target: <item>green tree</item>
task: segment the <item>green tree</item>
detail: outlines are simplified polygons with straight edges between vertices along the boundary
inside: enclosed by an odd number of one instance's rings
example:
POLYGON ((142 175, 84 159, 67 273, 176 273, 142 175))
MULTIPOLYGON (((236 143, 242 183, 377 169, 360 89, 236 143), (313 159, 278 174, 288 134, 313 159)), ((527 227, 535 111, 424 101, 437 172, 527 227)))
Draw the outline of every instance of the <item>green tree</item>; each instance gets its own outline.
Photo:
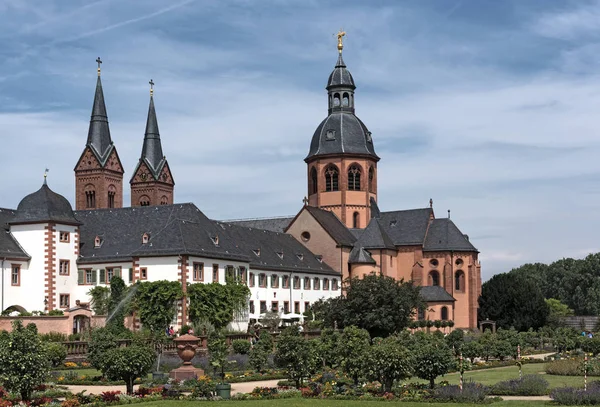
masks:
POLYGON ((113 276, 110 281, 110 295, 108 303, 108 316, 106 322, 106 327, 118 334, 126 330, 124 325, 124 321, 129 309, 131 298, 128 294, 128 290, 122 278, 118 276, 113 276))
POLYGON ((95 286, 86 293, 91 297, 91 307, 95 315, 107 315, 109 306, 110 296, 111 291, 109 287, 101 286, 95 286))
POLYGON ((67 356, 67 351, 64 345, 54 342, 47 342, 46 345, 48 359, 53 367, 58 367, 63 363, 67 356))
POLYGON ((163 280, 151 282, 138 282, 133 305, 136 312, 143 326, 154 333, 164 333, 177 311, 177 301, 181 299, 183 295, 181 284, 176 281, 170 281, 163 280))
POLYGON ((441 340, 430 339, 419 346, 415 356, 415 375, 420 378, 429 381, 430 387, 433 389, 435 385, 435 380, 438 376, 445 375, 451 368, 455 367, 456 363, 451 350, 445 342, 441 340))
POLYGON ((102 371, 103 375, 111 380, 124 380, 126 385, 127 394, 132 394, 135 379, 139 377, 143 377, 150 371, 155 359, 155 353, 153 349, 149 347, 136 343, 126 347, 114 348, 107 350, 103 356, 105 360, 102 371))
POLYGON ((94 368, 98 370, 103 371, 106 363, 105 354, 110 350, 118 347, 117 337, 111 330, 105 327, 93 329, 91 333, 91 337, 88 346, 88 354, 87 359, 94 368))
POLYGON ((330 299, 316 305, 318 313, 326 326, 332 328, 336 325, 341 328, 349 326, 355 326, 367 330, 371 337, 385 337, 407 328, 415 313, 416 309, 423 305, 419 287, 415 286, 410 282, 399 281, 391 277, 373 273, 362 278, 347 279, 344 284, 346 289, 345 296, 330 299))
POLYGON ((321 337, 317 340, 318 346, 318 353, 324 367, 337 368, 339 364, 340 333, 328 328, 321 331, 321 337))
POLYGON ((50 363, 48 359, 47 345, 42 342, 38 335, 37 328, 33 323, 24 327, 21 320, 17 320, 12 323, 12 329, 10 333, 3 331, 0 335, 0 381, 9 392, 19 393, 24 401, 30 400, 34 388, 43 383, 49 373, 50 363))
POLYGON ((349 326, 344 329, 341 335, 338 348, 340 363, 342 370, 351 378, 357 386, 359 378, 364 369, 365 359, 368 353, 370 346, 370 338, 367 331, 353 326, 349 326))
POLYGON ((448 334, 445 338, 446 342, 453 351, 455 355, 460 355, 464 341, 464 333, 461 329, 457 329, 448 334))
POLYGON ((465 341, 462 347, 462 355, 473 363, 474 363, 475 359, 482 356, 484 353, 483 347, 479 341, 475 340, 471 340, 469 341, 465 341))
POLYGON ((549 310, 549 313, 547 321, 548 325, 556 328, 561 325, 561 318, 572 316, 574 315, 574 311, 566 304, 563 303, 559 300, 552 298, 545 300, 549 310))
POLYGON ((266 330, 261 330, 258 342, 253 346, 249 354, 249 363, 257 372, 261 373, 265 372, 268 364, 268 357, 272 354, 273 350, 273 339, 271 334, 266 330))
POLYGON ((250 293, 249 288, 245 285, 234 281, 230 281, 226 284, 212 283, 208 284, 198 283, 187 286, 187 296, 190 302, 189 309, 189 317, 196 325, 206 320, 218 330, 226 327, 229 323, 233 321, 235 314, 243 310, 247 307, 248 300, 250 293))
POLYGON ((480 319, 486 319, 495 320, 498 327, 507 328, 513 327, 520 331, 525 331, 531 328, 537 329, 545 324, 549 311, 541 291, 534 281, 518 274, 514 275, 505 273, 496 275, 482 285, 482 292, 479 302, 480 319))
POLYGON ((394 381, 409 378, 413 373, 413 368, 415 364, 413 354, 394 337, 388 337, 386 338, 376 338, 365 357, 365 376, 372 381, 379 381, 382 385, 384 391, 391 392, 394 381))
POLYGON ((289 379, 295 381, 296 387, 300 387, 303 383, 303 379, 308 377, 316 371, 319 361, 316 346, 316 342, 307 340, 300 336, 299 332, 297 327, 293 326, 285 329, 279 337, 274 358, 276 365, 284 369, 289 379))
POLYGON ((228 349, 225 336, 222 331, 214 331, 209 334, 208 341, 208 347, 209 359, 210 363, 213 368, 215 375, 218 371, 222 382, 225 376, 224 372, 226 365, 227 361, 228 349))

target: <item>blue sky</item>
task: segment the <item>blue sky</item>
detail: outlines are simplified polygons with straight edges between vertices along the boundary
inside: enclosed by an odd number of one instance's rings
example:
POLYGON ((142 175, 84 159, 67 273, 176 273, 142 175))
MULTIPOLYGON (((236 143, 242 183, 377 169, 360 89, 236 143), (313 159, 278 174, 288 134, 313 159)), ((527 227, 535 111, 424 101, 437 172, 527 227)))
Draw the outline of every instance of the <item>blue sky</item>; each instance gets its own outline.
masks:
MULTIPOLYGON (((424 207, 432 197, 438 218, 451 209, 452 218, 481 252, 484 279, 524 263, 582 256, 599 250, 600 204, 600 1, 505 1, 487 0, 359 1, 97 0, 0 0, 0 206, 15 208, 22 197, 40 187, 44 168, 50 168, 49 185, 73 202, 74 186, 73 168, 85 144, 96 75, 95 57, 103 57, 103 81, 111 132, 129 179, 140 154, 148 103, 148 79, 154 79, 156 105, 164 150, 176 180, 176 202, 195 202, 208 216, 218 219, 292 215, 300 209, 306 188, 304 161, 314 129, 326 114, 325 82, 336 60, 335 33, 341 26, 348 32, 343 56, 357 83, 357 114, 371 130, 379 156, 379 203, 382 211, 424 207)), ((129 202, 128 184, 124 201, 129 202)))

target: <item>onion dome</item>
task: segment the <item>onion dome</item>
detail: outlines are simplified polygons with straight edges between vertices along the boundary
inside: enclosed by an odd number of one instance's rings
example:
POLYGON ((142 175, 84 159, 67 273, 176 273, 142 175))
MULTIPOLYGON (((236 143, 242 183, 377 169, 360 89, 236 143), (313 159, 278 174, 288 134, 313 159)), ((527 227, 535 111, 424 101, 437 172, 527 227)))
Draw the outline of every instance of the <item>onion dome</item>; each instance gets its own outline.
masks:
POLYGON ((10 224, 35 223, 53 222, 57 223, 77 225, 81 224, 75 217, 71 206, 68 200, 61 195, 56 193, 50 189, 45 181, 40 189, 22 199, 18 205, 15 217, 10 224))

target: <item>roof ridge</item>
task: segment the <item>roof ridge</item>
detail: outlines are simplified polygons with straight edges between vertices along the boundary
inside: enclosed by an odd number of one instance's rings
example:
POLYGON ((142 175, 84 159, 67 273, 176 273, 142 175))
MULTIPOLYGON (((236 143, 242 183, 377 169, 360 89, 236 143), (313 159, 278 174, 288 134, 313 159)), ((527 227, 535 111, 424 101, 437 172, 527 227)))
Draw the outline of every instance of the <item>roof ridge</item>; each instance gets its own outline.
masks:
POLYGON ((283 215, 285 216, 266 217, 246 218, 231 219, 221 220, 214 220, 214 221, 223 223, 227 223, 241 221, 254 221, 259 220, 278 219, 293 218, 293 215, 283 215))

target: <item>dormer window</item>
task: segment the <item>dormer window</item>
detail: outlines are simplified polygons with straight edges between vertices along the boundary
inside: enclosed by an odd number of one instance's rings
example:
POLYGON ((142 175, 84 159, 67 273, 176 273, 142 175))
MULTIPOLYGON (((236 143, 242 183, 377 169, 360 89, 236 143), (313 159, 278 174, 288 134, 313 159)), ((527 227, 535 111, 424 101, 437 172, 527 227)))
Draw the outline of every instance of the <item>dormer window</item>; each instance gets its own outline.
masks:
POLYGON ((213 235, 215 236, 211 236, 211 239, 214 245, 218 245, 219 243, 219 239, 218 235, 213 235))
POLYGON ((94 247, 97 248, 101 247, 102 243, 102 238, 101 240, 100 236, 96 236, 94 240, 94 247))
POLYGON ((297 257, 298 259, 302 261, 304 256, 303 254, 299 253, 298 252, 297 257))
POLYGON ((323 262, 322 256, 320 255, 316 255, 318 256, 315 256, 317 260, 321 263, 323 262))
POLYGON ((258 257, 260 257, 260 249, 253 249, 253 253, 258 257))
POLYGON ((326 140, 330 141, 335 140, 335 130, 327 130, 326 133, 326 140))
POLYGON ((366 138, 367 142, 372 143, 372 133, 369 131, 367 131, 366 134, 366 138))
POLYGON ((390 227, 395 227, 397 225, 397 221, 396 220, 392 220, 391 222, 390 220, 390 227))
POLYGON ((284 254, 283 251, 279 251, 278 253, 277 251, 277 255, 278 255, 280 259, 283 259, 284 254))
POLYGON ((147 244, 149 240, 149 235, 148 233, 144 233, 142 237, 142 244, 147 244))

